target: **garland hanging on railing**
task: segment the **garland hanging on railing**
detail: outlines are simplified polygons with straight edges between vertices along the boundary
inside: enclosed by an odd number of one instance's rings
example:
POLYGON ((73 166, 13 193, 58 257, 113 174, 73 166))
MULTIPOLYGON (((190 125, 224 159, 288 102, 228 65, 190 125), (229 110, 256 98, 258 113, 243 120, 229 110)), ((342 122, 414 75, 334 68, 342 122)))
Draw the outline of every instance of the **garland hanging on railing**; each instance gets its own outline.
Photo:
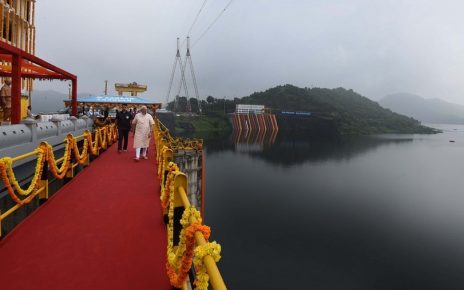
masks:
POLYGON ((196 273, 196 278, 194 282, 195 288, 197 290, 207 290, 209 282, 209 276, 206 271, 206 268, 203 262, 204 257, 208 255, 212 257, 216 263, 220 260, 221 246, 217 242, 213 241, 197 247, 195 248, 193 262, 195 267, 196 273))
POLYGON ((21 205, 29 203, 35 195, 34 195, 38 188, 39 184, 40 178, 42 174, 44 159, 44 155, 47 153, 41 148, 36 149, 37 156, 37 160, 34 174, 29 187, 25 190, 21 188, 15 176, 14 172, 12 168, 12 158, 7 157, 0 159, 0 174, 3 182, 7 189, 9 195, 16 203, 21 205), (23 200, 21 200, 14 192, 14 188, 20 194, 24 196, 31 195, 29 194, 33 193, 31 196, 23 200))
POLYGON ((16 191, 21 195, 26 196, 33 192, 38 186, 41 175, 41 171, 43 166, 44 158, 44 151, 41 147, 35 150, 37 156, 37 160, 35 169, 33 177, 29 186, 26 190, 22 189, 17 180, 13 170, 13 165, 12 167, 13 162, 11 158, 7 157, 3 158, 0 162, 4 164, 7 171, 8 179, 9 177, 10 182, 16 191))
MULTIPOLYGON (((48 162, 49 168, 55 178, 59 179, 63 179, 71 165, 70 158, 73 150, 76 161, 80 164, 85 163, 88 158, 89 150, 92 155, 96 155, 101 147, 98 145, 106 145, 108 144, 99 144, 101 139, 101 133, 98 128, 95 133, 96 141, 93 146, 91 134, 87 129, 84 133, 84 141, 82 151, 79 152, 77 141, 72 135, 68 135, 65 140, 65 146, 63 158, 60 166, 56 165, 59 163, 55 157, 52 146, 46 142, 42 142, 38 148, 33 152, 37 154, 37 159, 34 173, 31 181, 27 189, 22 189, 16 178, 13 168, 13 159, 9 157, 0 158, 0 177, 8 192, 13 201, 20 205, 28 204, 34 198, 39 186, 45 161, 48 162), (29 197, 21 199, 15 194, 15 190, 18 194, 29 197)), ((108 137, 105 136, 104 141, 105 143, 109 140, 114 141, 117 136, 115 126, 113 125, 107 127, 105 133, 108 137)))
POLYGON ((79 153, 79 151, 77 141, 76 139, 73 139, 73 145, 74 157, 77 162, 82 165, 83 164, 85 163, 88 157, 88 143, 89 145, 88 139, 84 138, 83 143, 83 147, 81 153, 79 153))
MULTIPOLYGON (((167 254, 168 260, 166 264, 167 274, 169 278, 171 285, 180 289, 185 281, 192 264, 195 244, 195 232, 201 232, 206 240, 208 240, 210 235, 210 228, 207 226, 201 225, 201 220, 190 223, 191 214, 196 217, 200 216, 199 212, 194 208, 185 209, 181 220, 182 228, 179 239, 179 244, 175 249, 173 245, 173 237, 174 233, 173 229, 174 217, 174 195, 175 187, 171 180, 169 187, 169 208, 168 215, 169 219, 168 228, 168 239, 167 254)), ((170 172, 169 176, 174 176, 175 172, 170 172)))
POLYGON ((69 168, 71 161, 71 149, 74 141, 72 135, 68 135, 66 138, 66 143, 63 158, 63 160, 60 167, 57 166, 57 161, 54 155, 53 149, 51 145, 47 143, 48 150, 47 159, 50 170, 56 179, 63 179, 67 172, 69 168))

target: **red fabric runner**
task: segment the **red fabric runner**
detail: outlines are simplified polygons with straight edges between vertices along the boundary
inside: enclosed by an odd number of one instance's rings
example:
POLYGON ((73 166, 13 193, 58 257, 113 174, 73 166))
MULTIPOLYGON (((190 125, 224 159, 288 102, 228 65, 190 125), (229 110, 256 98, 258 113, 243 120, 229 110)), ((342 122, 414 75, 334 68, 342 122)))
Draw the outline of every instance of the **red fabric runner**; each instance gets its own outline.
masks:
POLYGON ((165 270, 166 256, 166 231, 162 218, 159 195, 159 181, 156 174, 155 153, 152 146, 149 151, 149 160, 133 161, 134 150, 130 139, 129 152, 117 154, 117 143, 102 154, 87 168, 66 185, 0 242, 0 289, 167 289, 171 289, 165 270))

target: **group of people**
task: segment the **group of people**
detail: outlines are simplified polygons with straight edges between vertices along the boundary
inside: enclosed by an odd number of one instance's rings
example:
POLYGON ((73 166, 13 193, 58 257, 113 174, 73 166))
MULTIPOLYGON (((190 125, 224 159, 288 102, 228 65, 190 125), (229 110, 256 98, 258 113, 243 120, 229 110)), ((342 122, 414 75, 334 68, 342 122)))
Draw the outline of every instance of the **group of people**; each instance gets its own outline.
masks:
POLYGON ((10 79, 4 79, 4 84, 0 90, 0 105, 2 109, 3 113, 3 121, 11 121, 11 83, 10 79))
POLYGON ((127 109, 127 105, 123 104, 121 110, 117 112, 115 120, 117 125, 119 138, 118 141, 118 153, 127 152, 129 131, 135 126, 134 135, 134 142, 133 146, 135 150, 135 161, 139 161, 141 158, 148 159, 147 154, 154 122, 153 117, 147 113, 147 106, 142 106, 137 114, 134 116, 127 109))

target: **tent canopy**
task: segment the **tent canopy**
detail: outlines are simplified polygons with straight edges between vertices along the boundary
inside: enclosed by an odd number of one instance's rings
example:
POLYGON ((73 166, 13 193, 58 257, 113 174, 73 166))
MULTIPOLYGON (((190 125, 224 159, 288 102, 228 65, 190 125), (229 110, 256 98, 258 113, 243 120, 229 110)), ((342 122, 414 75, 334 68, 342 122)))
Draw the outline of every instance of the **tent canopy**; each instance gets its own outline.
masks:
MULTIPOLYGON (((159 108, 161 107, 161 104, 146 100, 139 97, 133 96, 117 96, 102 95, 98 96, 93 96, 77 97, 77 103, 81 105, 117 105, 126 104, 130 106, 133 105, 146 105, 150 107, 159 108)), ((66 106, 69 106, 69 100, 65 100, 66 106)))
POLYGON ((77 105, 76 101, 77 93, 77 78, 76 76, 41 59, 25 51, 11 45, 3 41, 0 41, 0 77, 11 77, 11 124, 18 124, 21 119, 21 78, 38 79, 51 79, 71 80, 72 84, 72 98, 71 103, 73 116, 77 115, 77 105))
POLYGON ((143 99, 139 97, 131 96, 116 96, 102 95, 100 96, 92 96, 78 97, 77 102, 80 103, 97 103, 120 104, 126 104, 131 105, 129 104, 142 105, 157 105, 157 103, 143 99))

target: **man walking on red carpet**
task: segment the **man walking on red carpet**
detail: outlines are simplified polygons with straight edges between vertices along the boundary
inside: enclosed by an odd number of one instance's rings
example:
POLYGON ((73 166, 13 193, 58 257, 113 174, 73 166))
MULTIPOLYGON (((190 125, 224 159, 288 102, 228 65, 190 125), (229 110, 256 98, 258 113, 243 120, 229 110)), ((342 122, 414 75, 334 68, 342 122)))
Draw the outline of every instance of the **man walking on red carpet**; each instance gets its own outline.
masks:
POLYGON ((136 156, 134 160, 139 162, 141 151, 143 159, 148 159, 147 152, 151 135, 152 129, 154 122, 153 117, 147 113, 147 106, 142 106, 139 113, 136 114, 132 123, 135 127, 134 140, 134 147, 136 151, 136 156))
POLYGON ((127 109, 127 104, 122 104, 122 110, 117 113, 116 116, 116 124, 118 128, 118 150, 119 154, 123 149, 125 153, 127 150, 128 142, 128 138, 129 132, 131 128, 132 115, 131 114, 127 109), (124 140, 124 145, 123 143, 124 140))

